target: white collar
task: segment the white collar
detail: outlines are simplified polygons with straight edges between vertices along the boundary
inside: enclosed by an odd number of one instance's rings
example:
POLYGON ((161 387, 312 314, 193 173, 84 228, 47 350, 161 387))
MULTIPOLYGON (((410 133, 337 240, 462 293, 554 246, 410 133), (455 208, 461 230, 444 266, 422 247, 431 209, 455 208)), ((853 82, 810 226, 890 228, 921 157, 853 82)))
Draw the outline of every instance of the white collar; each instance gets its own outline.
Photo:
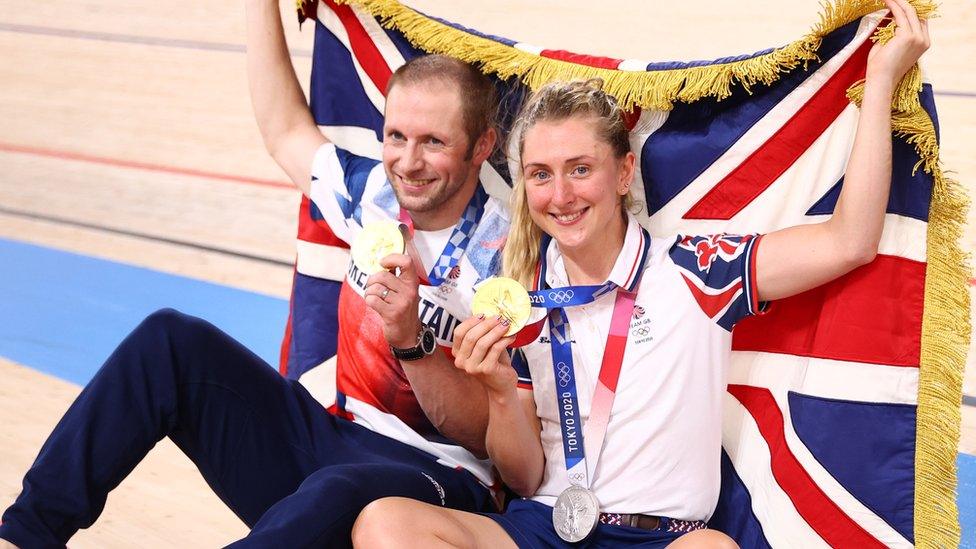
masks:
MULTIPOLYGON (((627 226, 623 246, 606 281, 632 291, 636 290, 636 284, 641 274, 639 266, 649 247, 649 236, 640 226, 635 217, 627 213, 627 226)), ((555 240, 551 239, 546 251, 544 269, 545 283, 552 288, 568 286, 569 282, 565 269, 564 259, 555 240)))

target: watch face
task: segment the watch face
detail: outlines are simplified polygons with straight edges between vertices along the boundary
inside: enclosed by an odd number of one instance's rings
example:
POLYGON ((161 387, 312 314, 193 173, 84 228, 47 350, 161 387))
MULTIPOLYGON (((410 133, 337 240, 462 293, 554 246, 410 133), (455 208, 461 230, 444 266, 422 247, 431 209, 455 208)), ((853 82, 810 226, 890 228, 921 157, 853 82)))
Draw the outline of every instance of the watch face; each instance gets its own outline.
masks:
POLYGON ((425 327, 422 336, 420 345, 423 351, 427 356, 433 353, 436 347, 436 341, 433 330, 429 327, 425 327))

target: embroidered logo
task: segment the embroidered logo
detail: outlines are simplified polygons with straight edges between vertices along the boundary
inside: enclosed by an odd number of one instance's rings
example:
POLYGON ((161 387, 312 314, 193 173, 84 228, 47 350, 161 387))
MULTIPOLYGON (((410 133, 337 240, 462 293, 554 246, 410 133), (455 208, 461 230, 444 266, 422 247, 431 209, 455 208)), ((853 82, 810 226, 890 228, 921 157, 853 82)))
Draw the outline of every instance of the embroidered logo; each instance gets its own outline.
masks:
POLYGON ((633 317, 636 321, 640 319, 646 314, 646 310, 642 307, 638 305, 635 305, 634 308, 633 313, 633 317))

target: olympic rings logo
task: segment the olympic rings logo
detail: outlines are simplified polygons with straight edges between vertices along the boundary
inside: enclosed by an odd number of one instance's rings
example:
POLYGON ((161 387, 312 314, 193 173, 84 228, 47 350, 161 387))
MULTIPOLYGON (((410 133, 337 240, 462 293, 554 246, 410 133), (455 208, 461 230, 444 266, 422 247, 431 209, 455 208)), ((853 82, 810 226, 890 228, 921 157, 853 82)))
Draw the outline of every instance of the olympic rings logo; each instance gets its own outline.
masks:
POLYGON ((650 333, 650 329, 647 327, 641 327, 637 328, 632 331, 632 335, 643 337, 641 336, 646 336, 650 333))
POLYGON ((565 303, 571 300, 574 296, 573 290, 557 290, 549 292, 548 296, 551 301, 558 303, 565 303))
POLYGON ((565 388, 568 384, 570 380, 570 375, 569 366, 563 362, 558 362, 557 367, 558 382, 561 388, 565 388))

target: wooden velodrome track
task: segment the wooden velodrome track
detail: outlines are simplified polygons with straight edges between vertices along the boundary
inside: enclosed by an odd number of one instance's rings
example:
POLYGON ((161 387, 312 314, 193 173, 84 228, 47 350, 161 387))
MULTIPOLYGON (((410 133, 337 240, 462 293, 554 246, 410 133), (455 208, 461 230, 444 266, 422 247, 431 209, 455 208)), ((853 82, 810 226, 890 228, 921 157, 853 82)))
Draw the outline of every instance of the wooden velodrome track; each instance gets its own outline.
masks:
MULTIPOLYGON (((211 0, 132 1, 84 0, 29 3, 0 0, 0 225, 0 238, 29 242, 286 298, 289 289, 298 193, 285 184, 285 176, 265 154, 251 114, 245 79, 243 5, 211 0)), ((708 59, 781 45, 800 36, 815 23, 820 8, 815 2, 771 0, 676 2, 666 11, 658 3, 605 0, 596 8, 580 0, 497 0, 493 2, 425 0, 408 3, 422 10, 485 31, 543 46, 597 54, 660 60, 708 59)), ((246 529, 210 492, 192 466, 171 443, 164 442, 111 497, 99 523, 74 537, 71 547, 212 547, 241 537, 246 529)), ((971 144, 976 138, 976 78, 971 61, 976 41, 976 14, 961 2, 944 4, 931 27, 934 44, 925 61, 929 78, 936 85, 945 166, 969 187, 976 179, 976 161, 971 144)), ((0 510, 20 491, 20 479, 49 431, 80 388, 5 359, 0 340, 0 510)), ((300 80, 308 82, 313 29, 310 23, 300 32, 289 1, 281 5, 300 80)), ((964 407, 963 452, 976 453, 976 399, 964 407)), ((964 392, 976 397, 976 374, 970 366, 964 392)), ((963 247, 976 250, 972 214, 963 247)))

